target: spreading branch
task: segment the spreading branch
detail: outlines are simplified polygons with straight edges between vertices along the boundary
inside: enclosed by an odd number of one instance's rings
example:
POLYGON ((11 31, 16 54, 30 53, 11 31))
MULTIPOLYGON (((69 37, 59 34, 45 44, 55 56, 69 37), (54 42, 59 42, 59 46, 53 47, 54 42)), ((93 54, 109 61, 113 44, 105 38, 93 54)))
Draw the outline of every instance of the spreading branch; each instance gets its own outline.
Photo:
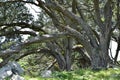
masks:
POLYGON ((0 34, 0 36, 5 36, 12 35, 10 36, 17 34, 28 34, 32 36, 37 36, 37 34, 35 32, 31 31, 20 31, 16 30, 18 31, 12 31, 11 33, 11 31, 0 34))
POLYGON ((27 46, 31 44, 44 42, 53 40, 66 37, 69 35, 66 33, 62 33, 58 34, 50 34, 52 35, 48 34, 41 36, 37 36, 33 38, 32 38, 29 40, 25 42, 20 44, 20 45, 14 47, 17 47, 13 50, 5 50, 0 52, 0 57, 2 57, 16 53, 19 53, 22 49, 22 47, 27 46))
POLYGON ((36 25, 34 24, 30 24, 23 22, 17 22, 19 23, 14 23, 4 24, 0 24, 1 28, 2 26, 6 26, 1 29, 0 30, 1 31, 7 29, 8 27, 12 27, 15 26, 13 27, 18 26, 22 28, 29 28, 35 31, 40 31, 45 32, 41 29, 43 26, 36 25))

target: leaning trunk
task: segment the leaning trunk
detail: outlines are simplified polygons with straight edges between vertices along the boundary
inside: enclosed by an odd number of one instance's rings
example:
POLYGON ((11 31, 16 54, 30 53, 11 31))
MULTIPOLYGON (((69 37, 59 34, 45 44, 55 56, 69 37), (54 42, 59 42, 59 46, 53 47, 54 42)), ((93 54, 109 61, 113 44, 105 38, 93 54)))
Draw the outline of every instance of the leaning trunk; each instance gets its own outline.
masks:
POLYGON ((59 54, 54 54, 54 56, 56 59, 60 69, 61 70, 63 71, 66 67, 66 63, 64 58, 61 54, 57 53, 59 54))
POLYGON ((71 60, 71 54, 72 50, 71 52, 72 48, 72 39, 71 38, 67 38, 65 41, 66 44, 65 49, 66 47, 65 52, 65 58, 66 66, 65 70, 70 71, 71 69, 71 63, 72 65, 71 60))

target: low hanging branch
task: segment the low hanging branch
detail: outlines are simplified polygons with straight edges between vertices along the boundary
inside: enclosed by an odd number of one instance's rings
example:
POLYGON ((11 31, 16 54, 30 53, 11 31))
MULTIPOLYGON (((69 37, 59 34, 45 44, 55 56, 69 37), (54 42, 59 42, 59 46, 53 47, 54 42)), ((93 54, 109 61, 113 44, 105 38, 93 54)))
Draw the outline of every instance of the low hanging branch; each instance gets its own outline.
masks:
POLYGON ((22 44, 23 46, 30 45, 30 44, 44 42, 54 40, 59 38, 63 38, 68 36, 68 34, 66 33, 60 33, 58 34, 47 34, 42 36, 38 36, 31 39, 27 41, 22 44))
POLYGON ((20 44, 21 45, 15 46, 15 49, 13 50, 9 50, 1 51, 0 53, 0 57, 5 57, 3 56, 11 55, 17 53, 19 53, 22 49, 22 47, 27 46, 31 44, 44 42, 53 40, 66 37, 69 35, 66 33, 60 33, 58 34, 47 34, 42 36, 38 36, 31 39, 25 42, 20 44))
POLYGON ((39 54, 43 53, 43 54, 40 59, 45 55, 47 54, 51 54, 51 51, 47 49, 34 49, 36 50, 29 51, 24 53, 16 58, 15 61, 21 60, 20 59, 32 54, 38 54, 41 53, 39 54))
POLYGON ((0 34, 0 36, 5 36, 18 34, 28 34, 32 36, 37 36, 37 34, 35 32, 31 31, 20 31, 16 30, 18 31, 13 31, 7 32, 0 34))
POLYGON ((0 31, 4 30, 8 28, 18 26, 22 28, 27 28, 31 29, 35 31, 40 31, 44 32, 44 30, 42 30, 43 25, 41 26, 33 24, 29 24, 24 22, 17 22, 19 23, 14 23, 6 24, 8 23, 4 24, 0 24, 0 26, 4 26, 4 27, 0 29, 0 31))

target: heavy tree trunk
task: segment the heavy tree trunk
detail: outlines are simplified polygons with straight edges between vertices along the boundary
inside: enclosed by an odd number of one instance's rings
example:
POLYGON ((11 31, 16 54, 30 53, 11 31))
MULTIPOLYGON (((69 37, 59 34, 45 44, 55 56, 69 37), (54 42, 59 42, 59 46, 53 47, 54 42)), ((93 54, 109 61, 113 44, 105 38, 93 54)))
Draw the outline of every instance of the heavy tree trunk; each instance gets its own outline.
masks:
POLYGON ((107 69, 109 62, 111 65, 111 59, 110 59, 108 50, 109 46, 109 39, 108 38, 110 37, 107 37, 101 36, 100 39, 99 47, 97 48, 95 48, 91 51, 93 52, 91 58, 91 62, 93 70, 94 69, 107 69))
POLYGON ((105 53, 101 53, 104 51, 100 50, 95 50, 92 55, 91 58, 91 65, 93 70, 106 69, 107 67, 107 63, 108 63, 106 58, 105 57, 105 53))

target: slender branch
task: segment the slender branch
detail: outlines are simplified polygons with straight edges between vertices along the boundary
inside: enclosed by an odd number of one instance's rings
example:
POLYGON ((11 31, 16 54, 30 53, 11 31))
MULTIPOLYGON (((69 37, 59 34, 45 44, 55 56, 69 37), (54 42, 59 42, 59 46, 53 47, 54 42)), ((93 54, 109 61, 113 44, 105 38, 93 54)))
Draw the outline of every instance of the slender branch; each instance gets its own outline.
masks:
POLYGON ((85 21, 84 16, 81 9, 80 10, 80 5, 79 7, 77 3, 77 9, 79 14, 81 18, 85 21))
POLYGON ((77 4, 76 0, 73 0, 72 3, 72 12, 76 14, 76 10, 77 4))
POLYGON ((120 47, 120 35, 118 38, 117 44, 118 43, 115 56, 114 59, 114 63, 118 62, 117 61, 118 55, 119 55, 120 47))
POLYGON ((38 6, 38 4, 32 1, 28 1, 20 0, 10 0, 8 1, 2 1, 0 2, 0 6, 1 6, 7 3, 14 3, 19 2, 32 4, 36 6, 38 6))
POLYGON ((107 1, 104 7, 104 12, 105 24, 104 22, 105 26, 105 30, 109 35, 109 33, 112 28, 112 13, 113 15, 112 9, 112 5, 111 7, 112 1, 111 0, 107 0, 107 1))
POLYGON ((49 70, 56 64, 57 60, 56 59, 45 69, 49 70))
POLYGON ((23 22, 17 22, 19 23, 15 23, 5 24, 0 24, 0 26, 5 26, 7 27, 3 27, 0 31, 7 29, 9 27, 18 26, 22 28, 29 28, 35 31, 41 31, 45 32, 41 29, 43 26, 36 25, 34 24, 30 24, 23 22))

